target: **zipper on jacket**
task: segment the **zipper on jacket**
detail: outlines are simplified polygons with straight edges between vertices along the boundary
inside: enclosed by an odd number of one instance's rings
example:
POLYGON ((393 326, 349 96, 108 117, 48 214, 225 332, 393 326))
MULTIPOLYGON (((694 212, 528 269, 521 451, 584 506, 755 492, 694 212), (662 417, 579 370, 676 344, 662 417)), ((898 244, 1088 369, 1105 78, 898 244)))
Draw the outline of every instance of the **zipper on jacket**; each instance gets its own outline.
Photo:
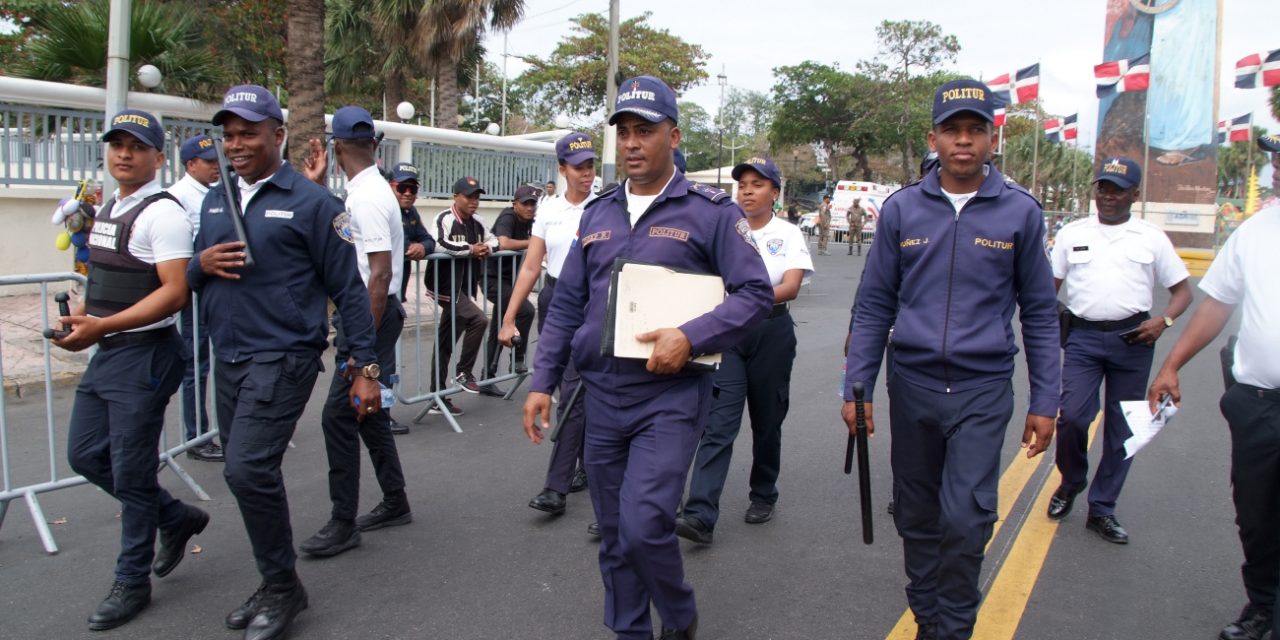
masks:
POLYGON ((958 223, 961 211, 976 197, 976 194, 956 210, 953 220, 953 245, 952 245, 950 266, 948 274, 947 300, 945 310, 942 343, 942 350, 944 373, 944 384, 946 393, 951 393, 949 361, 947 348, 949 331, 950 315, 953 293, 954 274, 956 257, 956 250, 958 242, 958 223))

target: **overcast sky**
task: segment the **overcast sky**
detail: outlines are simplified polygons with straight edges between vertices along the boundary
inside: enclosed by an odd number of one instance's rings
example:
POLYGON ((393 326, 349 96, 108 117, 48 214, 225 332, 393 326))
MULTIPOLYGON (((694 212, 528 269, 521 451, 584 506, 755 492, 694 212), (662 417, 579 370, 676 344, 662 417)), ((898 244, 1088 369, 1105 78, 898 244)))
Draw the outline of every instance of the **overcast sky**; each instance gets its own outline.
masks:
MULTIPOLYGON (((714 117, 720 93, 715 77, 723 67, 729 86, 768 92, 773 84, 771 68, 813 60, 852 70, 858 60, 871 58, 876 54, 875 26, 883 20, 931 20, 959 39, 961 51, 952 71, 989 78, 1039 61, 1041 65, 1041 96, 1048 111, 1060 115, 1079 113, 1081 143, 1092 147, 1095 135, 1098 105, 1092 68, 1102 60, 1106 0, 1005 0, 985 3, 900 0, 890 2, 807 0, 721 2, 704 0, 620 0, 622 20, 651 10, 650 23, 704 48, 711 57, 706 70, 712 78, 681 97, 701 104, 714 117)), ((1223 0, 1220 120, 1254 112, 1254 124, 1279 133, 1280 124, 1270 116, 1264 89, 1242 90, 1234 87, 1234 62, 1248 53, 1280 48, 1280 33, 1263 25, 1280 25, 1280 3, 1275 0, 1223 0)), ((526 0, 526 19, 507 36, 509 53, 547 56, 570 28, 570 18, 586 12, 608 12, 608 0, 526 0)), ((492 62, 502 67, 503 35, 491 34, 487 43, 492 62)), ((508 74, 514 78, 523 68, 523 62, 509 57, 508 74)), ((623 48, 644 43, 623 43, 623 48)))

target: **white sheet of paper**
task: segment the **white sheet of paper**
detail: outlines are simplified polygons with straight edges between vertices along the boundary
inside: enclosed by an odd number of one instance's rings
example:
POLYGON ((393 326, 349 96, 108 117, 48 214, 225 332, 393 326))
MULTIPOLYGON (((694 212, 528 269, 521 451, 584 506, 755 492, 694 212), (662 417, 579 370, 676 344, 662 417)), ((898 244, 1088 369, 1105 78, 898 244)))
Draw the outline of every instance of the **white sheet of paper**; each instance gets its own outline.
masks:
POLYGON ((1125 441, 1126 459, 1132 458, 1137 452, 1150 442, 1177 412, 1177 407, 1168 401, 1163 402, 1158 405, 1156 415, 1151 415, 1148 401, 1120 401, 1120 408, 1133 435, 1125 441))
MULTIPOLYGON (((653 343, 642 343, 635 339, 635 335, 661 328, 674 328, 711 311, 725 299, 724 281, 718 276, 677 272, 661 266, 630 263, 623 266, 617 281, 616 311, 613 352, 616 357, 648 359, 653 352, 653 343)), ((721 360, 720 354, 710 354, 693 359, 697 363, 718 364, 721 360)))

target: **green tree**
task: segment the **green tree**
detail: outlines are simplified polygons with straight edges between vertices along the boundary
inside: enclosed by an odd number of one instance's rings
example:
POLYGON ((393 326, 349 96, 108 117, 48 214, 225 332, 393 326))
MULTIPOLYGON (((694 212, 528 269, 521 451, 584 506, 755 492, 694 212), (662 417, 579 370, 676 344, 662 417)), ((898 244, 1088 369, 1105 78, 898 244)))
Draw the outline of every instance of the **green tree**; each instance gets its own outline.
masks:
POLYGON ((1269 101, 1271 113, 1274 119, 1280 120, 1280 85, 1272 88, 1269 101))
POLYGON ((816 144, 828 154, 828 165, 836 179, 847 174, 841 170, 841 158, 852 157, 864 179, 871 179, 869 155, 882 150, 889 139, 883 134, 882 102, 879 98, 883 85, 865 75, 856 75, 811 60, 797 65, 774 68, 773 101, 776 107, 768 138, 774 149, 791 145, 816 144))
POLYGON ((686 158, 688 173, 716 167, 719 147, 717 133, 709 113, 701 106, 693 102, 681 101, 678 105, 682 138, 680 147, 686 158))
POLYGON ((418 54, 422 63, 431 70, 436 82, 436 126, 444 128, 457 128, 458 109, 462 91, 458 77, 466 72, 462 68, 469 56, 473 56, 487 29, 508 30, 520 20, 524 11, 524 0, 433 0, 425 4, 417 19, 409 44, 418 54))
MULTIPOLYGON (((571 33, 563 38, 548 58, 529 56, 523 59, 532 66, 516 80, 522 94, 539 110, 552 113, 563 110, 571 116, 584 117, 601 112, 605 107, 607 69, 608 19, 600 14, 583 14, 572 19, 571 33)), ((652 13, 647 13, 622 21, 619 26, 620 41, 624 43, 643 43, 643 46, 621 46, 619 54, 619 75, 624 78, 645 74, 658 77, 679 93, 707 79, 705 68, 708 56, 701 46, 688 43, 666 30, 653 28, 647 22, 652 13)))
POLYGON ((912 181, 918 170, 917 143, 922 137, 918 129, 922 114, 931 104, 932 94, 942 65, 955 60, 961 48, 956 36, 944 34, 940 26, 928 21, 899 21, 885 20, 875 29, 880 48, 875 59, 859 65, 864 73, 885 83, 889 91, 881 97, 889 104, 895 106, 904 182, 912 181))
POLYGON ((191 14, 199 17, 211 47, 216 53, 216 59, 228 80, 227 84, 259 84, 279 94, 286 78, 286 12, 282 11, 279 0, 169 0, 191 14))
POLYGON ((773 121, 775 106, 771 97, 768 93, 733 88, 728 91, 721 119, 724 130, 725 146, 730 149, 737 148, 736 153, 737 158, 769 153, 768 133, 773 121))
POLYGON ((1034 194, 1047 211, 1078 211, 1087 210, 1091 192, 1093 161, 1092 154, 1065 142, 1051 143, 1045 138, 1041 122, 1046 116, 1038 110, 1038 102, 1028 107, 1027 113, 1033 116, 1011 118, 1007 121, 1003 171, 1007 177, 1029 189, 1035 184, 1034 194), (1019 131, 1019 135, 1009 136, 1011 127, 1019 131), (1040 136, 1037 159, 1036 136, 1040 136))
POLYGON ((1256 147, 1256 138, 1267 133, 1262 127, 1253 127, 1251 140, 1245 141, 1235 141, 1226 146, 1219 146, 1217 153, 1217 179, 1219 196, 1229 198, 1244 198, 1246 194, 1248 179, 1253 172, 1259 171, 1269 163, 1269 158, 1256 147))

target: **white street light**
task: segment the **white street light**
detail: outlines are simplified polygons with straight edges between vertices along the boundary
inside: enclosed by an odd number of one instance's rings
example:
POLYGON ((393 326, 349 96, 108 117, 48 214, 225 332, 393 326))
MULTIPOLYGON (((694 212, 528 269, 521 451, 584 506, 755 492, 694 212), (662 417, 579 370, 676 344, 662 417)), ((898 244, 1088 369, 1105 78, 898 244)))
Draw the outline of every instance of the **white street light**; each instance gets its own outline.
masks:
POLYGON ((555 116, 554 125, 559 129, 569 129, 572 123, 568 115, 564 113, 561 113, 555 116))
POLYGON ((416 112, 414 105, 407 101, 403 101, 396 106, 396 114, 403 122, 407 122, 413 118, 416 112))
POLYGON ((501 128, 499 124, 495 122, 489 122, 484 131, 489 135, 493 135, 495 136, 499 134, 501 130, 501 128))
POLYGON ((163 79, 161 71, 153 65, 147 64, 139 67, 136 74, 139 82, 145 89, 153 89, 160 85, 163 79))

